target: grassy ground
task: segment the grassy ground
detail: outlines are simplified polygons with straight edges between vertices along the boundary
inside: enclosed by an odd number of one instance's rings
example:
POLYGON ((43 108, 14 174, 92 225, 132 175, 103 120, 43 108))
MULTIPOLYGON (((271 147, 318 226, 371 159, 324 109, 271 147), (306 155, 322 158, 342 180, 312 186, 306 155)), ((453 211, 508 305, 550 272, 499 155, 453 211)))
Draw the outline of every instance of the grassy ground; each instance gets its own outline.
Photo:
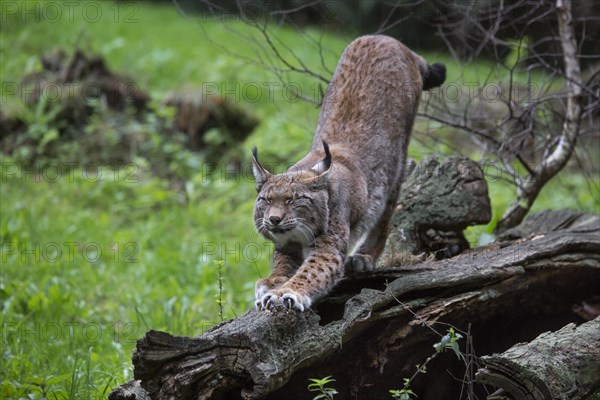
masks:
MULTIPOLYGON (((3 351, 0 369, 0 398, 43 397, 73 399, 105 398, 109 389, 131 378, 130 358, 136 341, 148 328, 161 329, 184 335, 198 334, 222 319, 242 313, 252 305, 254 281, 267 273, 271 247, 256 236, 251 218, 255 186, 248 175, 231 180, 219 173, 207 175, 200 164, 197 176, 185 187, 191 202, 182 201, 180 195, 167 189, 167 183, 148 176, 140 159, 141 169, 103 169, 100 176, 88 166, 67 173, 68 158, 35 170, 21 170, 10 158, 2 158, 0 232, 2 243, 2 270, 0 286, 3 351)), ((38 55, 58 46, 71 50, 76 46, 104 55, 111 69, 133 76, 139 85, 159 100, 172 90, 195 90, 214 85, 263 121, 245 151, 258 144, 264 157, 299 155, 309 141, 318 110, 314 106, 294 100, 286 102, 275 78, 260 68, 209 43, 209 39, 228 44, 228 51, 250 56, 253 52, 228 29, 245 29, 234 21, 227 25, 208 20, 182 17, 174 7, 139 3, 128 9, 110 9, 114 4, 92 2, 88 19, 83 12, 84 2, 71 13, 61 7, 62 18, 55 19, 43 3, 27 2, 27 10, 39 14, 3 13, 0 71, 3 83, 19 82, 23 74, 39 70, 38 55), (102 8, 98 19, 91 13, 97 4, 102 8)), ((9 111, 22 108, 21 99, 3 89, 3 109, 9 111)), ((326 44, 338 53, 346 43, 331 36, 326 44)), ((288 40, 294 32, 280 29, 281 40, 288 40)), ((299 75, 297 82, 307 88, 310 82, 299 75)))
MULTIPOLYGON (((79 167, 68 173, 64 159, 44 168, 23 169, 6 156, 1 161, 0 230, 2 266, 0 288, 3 353, 0 368, 0 398, 103 399, 111 388, 131 378, 130 356, 136 340, 148 329, 160 329, 183 335, 195 335, 222 319, 241 314, 252 305, 254 280, 267 274, 271 248, 255 234, 251 219, 254 185, 249 171, 236 179, 220 173, 208 174, 202 168, 186 186, 188 201, 183 201, 180 194, 168 189, 168 183, 148 175, 143 166, 152 160, 139 160, 140 169, 79 167)), ((3 88, 2 103, 7 110, 22 108, 19 98, 5 91, 5 82, 19 82, 23 74, 39 70, 38 55, 54 47, 80 47, 103 55, 113 70, 125 72, 160 100, 170 90, 186 88, 192 90, 215 84, 262 120, 260 125, 243 147, 248 154, 251 146, 258 145, 265 160, 296 160, 309 146, 318 111, 315 106, 288 98, 273 76, 244 58, 260 54, 235 34, 255 33, 234 20, 226 25, 214 21, 182 17, 173 6, 158 6, 147 3, 115 6, 112 2, 89 2, 94 5, 85 12, 86 2, 80 3, 70 12, 67 6, 60 8, 60 19, 41 3, 24 2, 38 14, 6 8, 15 2, 0 2, 3 8, 0 50, 3 88)), ((564 176, 547 187, 535 209, 567 207, 598 211, 598 206, 580 177, 564 176)), ((276 28, 281 42, 296 46, 298 56, 325 74, 319 58, 292 29, 276 28)), ((494 183, 490 189, 496 215, 507 206, 513 194, 505 185, 494 183)), ((325 35, 322 40, 330 50, 325 61, 331 67, 350 38, 325 35)), ((450 79, 467 70, 471 72, 463 80, 477 80, 477 68, 466 69, 437 54, 425 56, 447 62, 450 79)), ((287 77, 307 95, 318 93, 314 81, 302 75, 287 77)), ((413 145, 411 156, 422 158, 422 149, 413 145)), ((475 240, 487 227, 481 227, 469 234, 475 240)), ((318 39, 321 33, 310 30, 306 33, 318 39)))

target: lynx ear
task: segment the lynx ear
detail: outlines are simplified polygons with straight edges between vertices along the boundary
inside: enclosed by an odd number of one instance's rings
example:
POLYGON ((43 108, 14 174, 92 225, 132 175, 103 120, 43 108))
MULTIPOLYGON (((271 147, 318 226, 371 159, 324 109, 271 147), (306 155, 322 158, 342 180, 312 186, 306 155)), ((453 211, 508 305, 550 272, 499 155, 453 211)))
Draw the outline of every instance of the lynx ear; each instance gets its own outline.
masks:
POLYGON ((310 179, 310 184, 315 186, 320 187, 326 184, 328 178, 331 171, 332 158, 328 144, 323 140, 323 145, 325 153, 325 157, 311 168, 314 171, 318 174, 316 177, 310 179))
POLYGON ((273 175, 267 171, 258 161, 257 148, 254 146, 252 150, 253 156, 252 162, 253 166, 253 173, 255 177, 257 191, 260 191, 265 182, 273 175))
POLYGON ((325 172, 330 168, 331 164, 331 155, 328 144, 324 141, 323 140, 323 144, 325 152, 325 157, 324 159, 320 161, 311 168, 311 170, 315 171, 319 175, 325 172))

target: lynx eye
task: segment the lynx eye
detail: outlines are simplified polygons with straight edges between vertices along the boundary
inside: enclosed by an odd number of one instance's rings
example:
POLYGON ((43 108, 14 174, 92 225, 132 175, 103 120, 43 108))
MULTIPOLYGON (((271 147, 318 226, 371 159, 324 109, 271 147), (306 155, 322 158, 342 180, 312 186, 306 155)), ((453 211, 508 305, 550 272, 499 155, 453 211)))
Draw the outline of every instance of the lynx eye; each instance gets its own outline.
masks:
POLYGON ((268 204, 272 203, 271 202, 270 198, 267 198, 263 196, 261 196, 257 198, 258 203, 259 202, 263 202, 268 204))
POLYGON ((313 200, 309 197, 304 195, 298 195, 295 199, 298 203, 302 204, 311 203, 312 201, 313 200))

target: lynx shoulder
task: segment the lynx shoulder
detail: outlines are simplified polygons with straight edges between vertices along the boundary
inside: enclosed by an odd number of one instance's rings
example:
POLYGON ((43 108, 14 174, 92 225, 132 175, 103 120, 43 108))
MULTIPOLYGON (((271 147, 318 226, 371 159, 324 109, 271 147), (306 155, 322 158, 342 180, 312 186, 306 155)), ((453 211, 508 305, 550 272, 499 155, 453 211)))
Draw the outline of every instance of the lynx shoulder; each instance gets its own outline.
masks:
POLYGON ((256 148, 253 152, 253 167, 258 193, 254 210, 254 222, 258 232, 275 245, 272 275, 256 282, 256 305, 258 309, 266 309, 277 303, 302 311, 310 307, 314 301, 326 295, 343 276, 345 269, 371 270, 383 249, 389 228, 389 222, 400 190, 409 139, 422 91, 442 84, 445 78, 444 64, 428 65, 424 59, 393 38, 378 35, 361 37, 352 42, 343 53, 324 97, 312 145, 306 156, 282 174, 271 174, 259 163, 256 148))

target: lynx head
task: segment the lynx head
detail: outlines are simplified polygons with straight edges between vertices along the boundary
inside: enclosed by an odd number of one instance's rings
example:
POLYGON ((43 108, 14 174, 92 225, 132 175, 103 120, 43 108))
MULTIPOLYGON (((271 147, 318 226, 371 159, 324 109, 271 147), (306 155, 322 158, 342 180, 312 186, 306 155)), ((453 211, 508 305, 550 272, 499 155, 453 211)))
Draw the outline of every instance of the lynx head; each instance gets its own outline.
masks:
POLYGON ((305 248, 311 244, 317 236, 327 230, 329 215, 327 181, 331 171, 331 155, 327 144, 323 142, 326 157, 308 171, 288 171, 284 173, 275 175, 270 173, 259 163, 256 148, 253 149, 253 169, 258 193, 254 209, 254 222, 258 232, 266 238, 274 242, 277 247, 282 247, 288 245, 305 248))

